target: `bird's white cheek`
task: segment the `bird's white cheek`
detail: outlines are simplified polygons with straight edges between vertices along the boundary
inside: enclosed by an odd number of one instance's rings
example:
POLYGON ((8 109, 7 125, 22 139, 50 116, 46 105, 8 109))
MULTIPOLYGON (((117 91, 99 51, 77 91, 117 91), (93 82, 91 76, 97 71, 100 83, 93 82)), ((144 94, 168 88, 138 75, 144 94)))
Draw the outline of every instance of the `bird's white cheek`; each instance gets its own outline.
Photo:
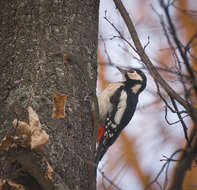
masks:
POLYGON ((141 76, 136 72, 132 73, 128 73, 129 78, 134 80, 138 80, 142 81, 143 80, 141 76))
POLYGON ((116 112, 114 120, 116 124, 119 124, 120 123, 126 107, 127 106, 126 104, 127 100, 126 102, 127 98, 127 95, 125 91, 123 90, 121 93, 120 100, 117 108, 117 112, 116 112))

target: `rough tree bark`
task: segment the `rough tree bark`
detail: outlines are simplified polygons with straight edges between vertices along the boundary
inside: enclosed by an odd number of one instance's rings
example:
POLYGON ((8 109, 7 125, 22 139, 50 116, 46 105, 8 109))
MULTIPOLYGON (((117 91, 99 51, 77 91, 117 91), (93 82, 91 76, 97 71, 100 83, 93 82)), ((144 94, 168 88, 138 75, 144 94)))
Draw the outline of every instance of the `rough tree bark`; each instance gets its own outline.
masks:
MULTIPOLYGON (((36 1, 26 0, 13 1, 10 0, 6 1, 0 1, 0 93, 0 141, 6 134, 15 133, 12 126, 12 121, 16 118, 23 121, 27 121, 28 117, 26 109, 29 104, 36 111, 39 116, 42 127, 49 135, 50 139, 45 148, 43 153, 34 153, 27 148, 16 149, 15 152, 1 153, 0 158, 0 179, 8 178, 18 183, 26 185, 33 188, 32 181, 33 179, 41 185, 40 189, 66 189, 66 185, 71 189, 95 189, 95 184, 94 167, 87 160, 92 161, 94 152, 93 134, 94 128, 91 118, 91 106, 95 95, 96 77, 97 28, 98 28, 98 0, 40 0, 36 1), (60 184, 53 187, 53 184, 41 184, 39 178, 43 177, 35 168, 39 167, 34 165, 42 156, 43 154, 54 170, 58 177, 54 179, 60 184), (66 117, 62 119, 55 119, 51 117, 53 105, 53 94, 57 92, 67 94, 67 101, 65 107, 66 117), (20 181, 17 171, 20 167, 28 173, 30 181, 20 176, 20 181), (65 57, 72 53, 71 60, 65 60, 65 57)), ((34 189, 39 189, 38 186, 34 189)))

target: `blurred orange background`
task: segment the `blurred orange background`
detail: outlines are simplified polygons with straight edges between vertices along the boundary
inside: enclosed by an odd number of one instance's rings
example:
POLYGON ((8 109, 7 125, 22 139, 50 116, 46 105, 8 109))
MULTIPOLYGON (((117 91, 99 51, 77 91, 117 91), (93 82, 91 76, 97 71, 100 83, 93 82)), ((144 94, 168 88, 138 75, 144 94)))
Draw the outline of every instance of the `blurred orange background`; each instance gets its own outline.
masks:
MULTIPOLYGON (((165 105, 157 94, 157 89, 151 77, 144 66, 139 60, 138 55, 122 40, 118 38, 118 35, 114 29, 104 18, 105 15, 119 30, 129 42, 132 42, 131 38, 123 21, 112 1, 101 0, 100 5, 99 41, 98 56, 98 77, 97 88, 98 94, 107 87, 108 83, 120 80, 121 76, 114 66, 115 65, 130 67, 132 66, 142 68, 148 77, 148 82, 146 90, 140 95, 137 110, 128 126, 124 129, 117 141, 110 148, 99 165, 100 169, 108 179, 107 181, 102 174, 98 171, 97 184, 97 190, 105 190, 118 189, 109 182, 111 182, 123 190, 143 190, 156 176, 165 162, 161 161, 165 156, 169 158, 173 152, 184 146, 185 142, 183 129, 180 123, 169 125, 165 120, 165 105)), ((159 71, 163 77, 179 94, 183 94, 183 88, 177 75, 167 71, 176 71, 177 66, 174 60, 171 50, 167 41, 158 15, 162 15, 165 22, 165 16, 158 2, 154 0, 122 0, 134 23, 140 39, 144 46, 148 44, 145 50, 156 67, 165 69, 159 71)), ((193 0, 178 0, 173 2, 170 11, 172 20, 175 25, 178 36, 182 43, 186 44, 197 31, 197 3, 193 0)), ((192 166, 192 170, 188 172, 184 184, 184 190, 193 190, 197 189, 197 168, 192 166)), ((163 186, 166 174, 164 170, 157 182, 147 189, 154 190, 160 189, 160 185, 163 186)), ((197 38, 191 43, 191 51, 193 56, 197 57, 197 45, 196 47, 197 38)), ((170 123, 178 120, 177 115, 168 111, 167 117, 170 123)), ((172 162, 167 176, 169 184, 176 162, 172 162)), ((185 120, 190 131, 193 125, 187 117, 185 120)), ((196 60, 191 59, 193 69, 197 71, 197 67, 196 60)), ((193 101, 197 104, 195 97, 193 97, 193 101)))

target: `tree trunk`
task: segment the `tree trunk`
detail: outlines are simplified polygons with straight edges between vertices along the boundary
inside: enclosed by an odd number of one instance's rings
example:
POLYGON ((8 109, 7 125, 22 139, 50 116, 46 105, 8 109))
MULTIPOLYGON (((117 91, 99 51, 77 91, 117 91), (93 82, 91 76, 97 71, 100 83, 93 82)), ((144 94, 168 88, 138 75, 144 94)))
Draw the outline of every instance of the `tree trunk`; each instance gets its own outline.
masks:
POLYGON ((7 1, 0 1, 0 86, 0 121, 1 125, 0 132, 0 140, 8 134, 14 135, 15 131, 12 125, 12 121, 16 118, 19 120, 28 122, 28 116, 27 107, 30 106, 35 110, 39 117, 42 127, 49 135, 49 141, 44 147, 44 151, 38 153, 33 151, 28 148, 23 148, 17 145, 17 149, 10 148, 8 152, 1 154, 0 161, 0 179, 11 179, 14 183, 18 183, 33 189, 33 183, 37 185, 35 189, 70 189, 80 189, 91 190, 95 189, 95 177, 93 164, 94 154, 94 149, 93 136, 94 128, 91 116, 93 98, 95 98, 96 80, 96 66, 98 15, 98 0, 88 0, 84 1, 78 0, 40 0, 36 1, 26 0, 13 1, 9 0, 7 1), (67 95, 67 100, 65 106, 65 118, 52 118, 53 100, 53 93, 62 93, 67 95), (43 177, 39 170, 44 157, 54 170, 52 181, 41 183, 43 177), (18 175, 18 169, 23 170, 26 174, 27 179, 18 175), (36 163, 38 159, 41 163, 36 163))

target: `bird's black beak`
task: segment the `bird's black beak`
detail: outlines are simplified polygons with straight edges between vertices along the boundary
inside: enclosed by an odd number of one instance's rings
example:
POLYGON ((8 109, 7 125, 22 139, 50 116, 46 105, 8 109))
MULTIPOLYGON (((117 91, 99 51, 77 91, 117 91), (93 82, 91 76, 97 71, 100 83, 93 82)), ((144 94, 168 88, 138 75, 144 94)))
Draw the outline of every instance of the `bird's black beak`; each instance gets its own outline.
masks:
POLYGON ((125 70, 119 67, 116 68, 122 73, 120 74, 124 75, 128 72, 133 73, 131 72, 135 72, 135 70, 131 68, 128 69, 130 70, 125 70))
POLYGON ((127 71, 119 67, 116 68, 120 71, 120 73, 123 75, 125 75, 127 71))

